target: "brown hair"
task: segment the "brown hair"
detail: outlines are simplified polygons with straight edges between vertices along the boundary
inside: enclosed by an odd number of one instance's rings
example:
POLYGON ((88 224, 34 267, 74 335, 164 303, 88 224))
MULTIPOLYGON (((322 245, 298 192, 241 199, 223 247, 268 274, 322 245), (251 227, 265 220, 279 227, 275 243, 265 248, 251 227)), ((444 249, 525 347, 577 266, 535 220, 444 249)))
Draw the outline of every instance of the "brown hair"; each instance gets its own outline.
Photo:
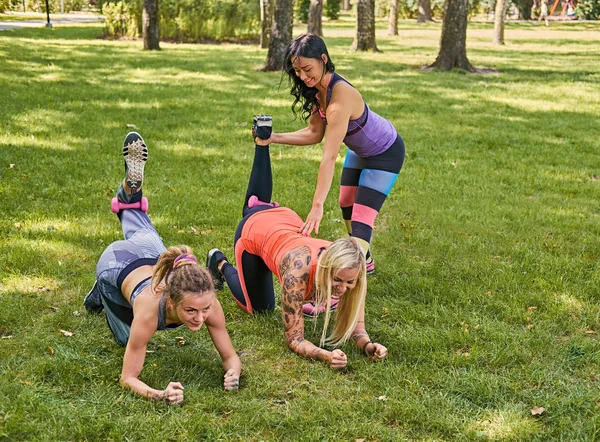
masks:
POLYGON ((174 264, 181 255, 188 255, 193 256, 193 251, 189 246, 183 245, 170 247, 160 255, 152 276, 152 285, 155 290, 160 286, 164 286, 164 290, 175 305, 179 304, 183 299, 183 292, 192 292, 201 293, 214 292, 214 287, 212 279, 208 271, 197 263, 188 261, 178 265, 174 264))

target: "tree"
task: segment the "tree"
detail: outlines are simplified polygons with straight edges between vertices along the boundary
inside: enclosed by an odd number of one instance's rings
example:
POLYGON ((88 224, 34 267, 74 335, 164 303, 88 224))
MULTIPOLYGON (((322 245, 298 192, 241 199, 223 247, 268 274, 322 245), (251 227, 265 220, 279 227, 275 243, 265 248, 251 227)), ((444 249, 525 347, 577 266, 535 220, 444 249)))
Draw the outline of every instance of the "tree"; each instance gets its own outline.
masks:
POLYGON ((293 0, 275 0, 274 8, 273 21, 269 43, 267 58, 264 65, 261 69, 263 71, 272 71, 281 70, 283 66, 283 61, 287 48, 291 42, 292 37, 293 15, 293 0))
POLYGON ((144 47, 145 50, 159 50, 159 23, 158 0, 144 0, 143 16, 142 23, 142 28, 144 47))
POLYGON ((368 51, 379 52, 379 51, 376 45, 375 34, 375 21, 374 0, 357 0, 356 34, 351 49, 355 51, 368 51))
POLYGON ((475 72, 475 69, 468 60, 466 54, 466 35, 468 8, 468 0, 446 0, 444 7, 444 15, 440 45, 440 50, 434 63, 427 68, 430 69, 446 71, 455 68, 459 68, 471 72, 475 72))
POLYGON ((507 0, 497 0, 495 9, 494 24, 494 30, 493 43, 499 45, 505 45, 504 39, 505 19, 508 2, 507 0))
POLYGON ((351 7, 350 0, 343 0, 343 4, 342 9, 345 11, 347 11, 351 9, 351 7))
POLYGON ((399 0, 390 0, 390 8, 388 20, 388 36, 398 36, 398 6, 399 0))
POLYGON ((260 47, 264 49, 268 47, 269 43, 271 30, 273 23, 273 7, 272 0, 260 0, 261 26, 260 47))
POLYGON ((322 18, 323 4, 323 0, 311 0, 309 8, 308 21, 308 32, 317 35, 322 36, 322 18))
POLYGON ((418 0, 418 13, 417 22, 420 23, 430 22, 433 21, 430 3, 430 0, 418 0))

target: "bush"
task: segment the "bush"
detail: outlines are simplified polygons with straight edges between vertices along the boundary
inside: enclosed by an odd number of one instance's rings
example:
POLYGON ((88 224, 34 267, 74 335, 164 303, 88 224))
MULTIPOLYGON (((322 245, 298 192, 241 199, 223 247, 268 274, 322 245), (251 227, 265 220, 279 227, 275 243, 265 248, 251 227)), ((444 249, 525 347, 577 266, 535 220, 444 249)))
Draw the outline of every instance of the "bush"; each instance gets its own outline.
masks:
POLYGON ((324 7, 325 11, 325 16, 331 20, 336 20, 339 18, 339 14, 341 7, 341 0, 326 0, 324 7))
MULTIPOLYGON (((255 38, 259 35, 260 23, 259 1, 233 0, 161 0, 159 4, 160 25, 159 30, 161 38, 182 41, 197 41, 203 39, 223 40, 240 38, 244 39, 255 38)), ((105 3, 102 9, 106 17, 106 35, 116 37, 122 36, 133 37, 141 35, 143 0, 122 0, 117 3, 105 3)))
POLYGON ((587 20, 595 20, 600 19, 600 1, 596 0, 580 0, 577 4, 576 11, 577 15, 580 19, 587 20))

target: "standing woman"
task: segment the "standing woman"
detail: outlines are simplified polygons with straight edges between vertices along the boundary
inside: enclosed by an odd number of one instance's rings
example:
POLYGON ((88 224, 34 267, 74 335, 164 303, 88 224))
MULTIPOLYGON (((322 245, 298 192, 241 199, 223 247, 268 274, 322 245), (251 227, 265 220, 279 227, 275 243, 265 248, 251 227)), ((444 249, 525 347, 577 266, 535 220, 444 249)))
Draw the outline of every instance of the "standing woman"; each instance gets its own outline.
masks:
POLYGON ((147 344, 157 330, 172 329, 184 325, 191 331, 198 331, 205 323, 212 340, 223 361, 224 374, 224 389, 229 390, 238 390, 241 365, 226 329, 223 310, 216 296, 211 276, 206 269, 199 265, 190 247, 184 245, 165 248, 160 237, 146 214, 141 190, 144 166, 148 156, 147 147, 139 134, 132 132, 126 136, 123 149, 126 167, 126 176, 117 193, 117 200, 113 200, 113 210, 118 213, 125 239, 113 243, 104 251, 97 264, 95 284, 84 300, 85 309, 91 313, 99 313, 105 309, 108 324, 118 344, 126 347, 120 381, 123 387, 149 399, 176 404, 183 402, 183 385, 179 382, 170 382, 164 390, 158 390, 150 387, 139 378, 145 359, 147 344))
POLYGON ((308 127, 291 133, 273 133, 268 142, 293 145, 310 145, 319 143, 325 138, 321 163, 311 209, 299 232, 307 236, 314 230, 317 234, 323 214, 323 206, 331 186, 337 158, 342 142, 348 147, 341 178, 339 202, 348 233, 357 239, 366 255, 368 273, 374 272, 374 263, 369 251, 374 221, 397 178, 404 161, 405 149, 403 140, 391 123, 371 110, 364 101, 360 93, 347 81, 336 72, 324 42, 320 37, 312 34, 303 34, 293 40, 286 52, 284 60, 284 72, 290 77, 291 93, 295 98, 292 107, 294 114, 308 121, 308 127))
POLYGON ((257 144, 242 214, 243 218, 235 233, 234 245, 237 270, 219 249, 212 249, 207 255, 207 266, 220 286, 225 280, 237 304, 249 314, 275 310, 275 299, 273 273, 280 280, 282 291, 281 304, 285 338, 290 349, 296 353, 307 358, 325 361, 331 368, 338 369, 345 367, 347 362, 346 355, 339 349, 329 350, 322 348, 326 343, 337 348, 352 337, 358 349, 373 360, 384 360, 388 351, 383 345, 372 342, 365 328, 365 299, 367 289, 365 259, 362 249, 354 239, 347 237, 331 242, 302 235, 298 232, 304 221, 292 210, 270 202, 272 194, 272 179, 269 147, 264 140, 269 138, 270 128, 258 128, 257 144), (317 313, 325 312, 324 324, 319 347, 304 338, 304 320, 302 303, 312 301, 317 305, 325 307, 317 313), (327 337, 334 297, 338 299, 336 317, 331 332, 327 337))

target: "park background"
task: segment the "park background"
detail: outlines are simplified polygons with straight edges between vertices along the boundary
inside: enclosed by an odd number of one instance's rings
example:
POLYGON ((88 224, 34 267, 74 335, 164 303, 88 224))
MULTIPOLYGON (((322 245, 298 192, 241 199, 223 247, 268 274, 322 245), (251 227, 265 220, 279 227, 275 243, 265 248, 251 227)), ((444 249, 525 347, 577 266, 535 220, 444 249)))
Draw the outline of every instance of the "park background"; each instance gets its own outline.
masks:
MULTIPOLYGON (((175 380, 185 383, 185 403, 181 408, 146 401, 118 386, 123 350, 114 343, 103 316, 87 316, 81 302, 94 281, 95 263, 105 247, 122 235, 109 203, 123 175, 121 143, 128 130, 140 131, 150 148, 144 193, 150 199, 150 214, 166 245, 189 243, 200 257, 215 246, 232 255, 232 237, 239 218, 253 152, 250 128, 253 113, 272 113, 276 132, 304 127, 290 112, 291 96, 279 73, 260 72, 267 51, 253 43, 185 44, 161 41, 161 51, 145 51, 137 38, 106 38, 106 23, 0 32, 0 440, 161 440, 327 440, 592 441, 600 439, 599 360, 599 187, 600 24, 593 22, 552 22, 548 28, 531 21, 506 22, 506 45, 492 44, 493 23, 471 20, 468 25, 467 56, 484 74, 424 72, 421 67, 433 63, 439 48, 441 21, 419 24, 412 19, 399 21, 399 36, 388 36, 386 19, 376 20, 378 52, 351 52, 355 19, 350 11, 323 23, 323 32, 337 70, 360 90, 370 107, 392 121, 406 141, 407 155, 403 170, 375 225, 373 248, 377 274, 369 279, 366 326, 372 337, 389 348, 389 359, 376 365, 347 344, 348 367, 340 373, 291 353, 284 342, 279 305, 274 313, 250 318, 237 307, 226 290, 219 293, 232 339, 245 367, 239 393, 223 392, 220 360, 205 330, 193 334, 183 330, 159 333, 151 341, 141 378, 158 389, 175 380)), ((271 148, 275 186, 274 199, 304 215, 309 212, 321 152, 320 147, 275 146, 271 148)), ((336 198, 344 147, 318 236, 331 240, 345 234, 336 198)), ((319 321, 307 324, 308 337, 317 340, 319 321)), ((302 32, 306 25, 295 22, 294 36, 302 32)))

